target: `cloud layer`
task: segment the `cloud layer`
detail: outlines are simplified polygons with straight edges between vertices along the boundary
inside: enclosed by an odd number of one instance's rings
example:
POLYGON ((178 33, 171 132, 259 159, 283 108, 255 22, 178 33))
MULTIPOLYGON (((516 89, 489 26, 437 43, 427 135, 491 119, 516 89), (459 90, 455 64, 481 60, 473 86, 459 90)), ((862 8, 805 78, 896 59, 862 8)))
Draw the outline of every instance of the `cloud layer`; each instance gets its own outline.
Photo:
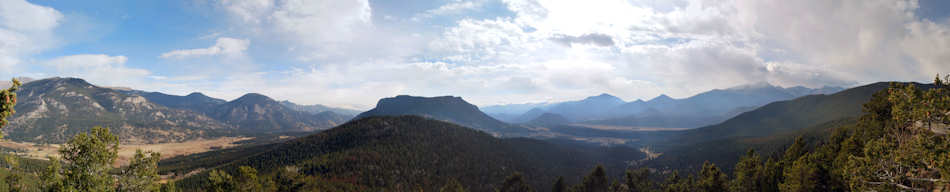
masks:
POLYGON ((879 81, 929 81, 936 73, 950 73, 950 18, 934 19, 918 16, 919 2, 911 0, 824 1, 732 0, 715 1, 685 0, 664 1, 642 0, 568 1, 544 0, 494 0, 430 2, 408 5, 395 5, 364 0, 341 1, 269 0, 241 1, 209 1, 206 11, 219 27, 211 29, 217 39, 205 48, 185 47, 154 51, 163 64, 145 63, 117 54, 87 54, 38 59, 32 56, 56 46, 55 29, 64 16, 54 9, 15 0, 0 2, 0 69, 9 69, 11 65, 40 64, 47 67, 33 73, 68 75, 98 79, 100 83, 133 82, 133 86, 177 93, 201 91, 217 97, 234 98, 246 92, 259 92, 296 102, 369 107, 379 98, 400 94, 428 95, 459 95, 479 105, 577 99, 606 92, 629 100, 650 98, 665 93, 674 97, 683 97, 707 90, 763 82, 786 86, 848 86, 879 81), (92 70, 60 70, 62 65, 88 67, 92 70), (102 78, 103 71, 126 74, 102 78))

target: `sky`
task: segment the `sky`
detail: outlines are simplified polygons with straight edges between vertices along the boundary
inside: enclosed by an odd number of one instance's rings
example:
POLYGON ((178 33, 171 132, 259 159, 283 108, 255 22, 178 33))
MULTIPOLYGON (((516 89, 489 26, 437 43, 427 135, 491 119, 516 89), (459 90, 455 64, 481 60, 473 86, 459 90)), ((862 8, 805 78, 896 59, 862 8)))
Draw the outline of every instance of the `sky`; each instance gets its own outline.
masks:
POLYGON ((0 0, 0 78, 24 77, 41 78, 60 76, 82 78, 96 85, 122 87, 184 95, 194 91, 229 100, 253 92, 302 104, 320 104, 361 109, 371 108, 379 98, 404 94, 426 96, 457 95, 477 105, 574 100, 606 92, 627 100, 648 99, 665 93, 677 99, 713 89, 765 82, 780 86, 852 86, 881 81, 931 81, 937 73, 950 73, 950 2, 938 0, 614 0, 580 1, 517 0, 431 1, 399 0, 160 0, 128 1, 0 0))

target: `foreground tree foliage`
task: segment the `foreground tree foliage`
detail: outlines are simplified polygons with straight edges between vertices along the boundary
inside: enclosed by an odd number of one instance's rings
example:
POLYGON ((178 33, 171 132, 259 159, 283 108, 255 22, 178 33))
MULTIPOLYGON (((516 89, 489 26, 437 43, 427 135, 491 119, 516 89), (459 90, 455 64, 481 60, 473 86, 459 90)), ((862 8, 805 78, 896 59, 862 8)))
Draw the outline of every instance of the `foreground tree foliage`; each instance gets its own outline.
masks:
POLYGON ((141 150, 137 150, 129 165, 124 169, 122 171, 119 183, 119 191, 158 191, 160 187, 158 181, 160 180, 157 169, 157 165, 160 158, 160 154, 156 152, 144 152, 141 150))
POLYGON ((118 145, 118 140, 116 136, 111 134, 107 128, 95 127, 87 133, 81 133, 73 137, 59 152, 62 158, 49 157, 49 165, 40 176, 40 190, 52 192, 69 191, 95 191, 99 192, 110 191, 177 191, 171 185, 158 185, 157 163, 160 158, 160 154, 152 152, 144 152, 138 150, 128 166, 121 170, 120 175, 114 175, 109 172, 117 157, 118 145))
MULTIPOLYGON (((5 126, 8 122, 6 118, 13 115, 15 112, 14 108, 16 104, 17 100, 16 93, 15 93, 21 84, 17 79, 12 79, 12 86, 8 88, 0 90, 0 127, 5 126)), ((2 135, 0 135, 0 138, 2 138, 2 135)))

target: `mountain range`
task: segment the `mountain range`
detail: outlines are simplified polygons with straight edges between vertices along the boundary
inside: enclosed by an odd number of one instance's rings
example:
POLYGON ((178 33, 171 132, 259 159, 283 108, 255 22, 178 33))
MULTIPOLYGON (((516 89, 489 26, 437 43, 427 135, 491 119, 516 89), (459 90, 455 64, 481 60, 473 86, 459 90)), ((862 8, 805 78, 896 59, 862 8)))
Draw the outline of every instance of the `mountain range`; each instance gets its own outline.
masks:
POLYGON ((151 143, 176 142, 202 138, 269 132, 288 132, 313 131, 333 127, 348 120, 351 116, 337 114, 330 112, 311 113, 293 110, 268 97, 258 94, 248 94, 232 101, 227 101, 210 97, 200 93, 194 93, 184 96, 169 95, 164 93, 102 87, 90 84, 83 79, 58 77, 31 81, 23 84, 17 92, 20 101, 15 108, 17 112, 10 119, 12 123, 4 128, 4 132, 10 139, 21 141, 61 143, 73 135, 96 126, 110 127, 124 143, 151 143))
POLYGON ((705 92, 684 99, 675 99, 665 95, 661 95, 647 101, 640 100, 625 102, 620 98, 607 94, 588 97, 582 100, 553 103, 516 104, 488 106, 485 109, 491 109, 488 113, 495 117, 509 122, 520 123, 529 121, 545 113, 551 113, 560 114, 572 122, 586 124, 640 127, 692 128, 719 123, 741 113, 772 102, 791 99, 807 95, 834 93, 844 89, 839 87, 825 87, 813 89, 799 86, 795 87, 784 88, 764 83, 760 83, 724 89, 717 89, 705 92), (528 107, 534 107, 517 116, 511 113, 519 112, 528 107))

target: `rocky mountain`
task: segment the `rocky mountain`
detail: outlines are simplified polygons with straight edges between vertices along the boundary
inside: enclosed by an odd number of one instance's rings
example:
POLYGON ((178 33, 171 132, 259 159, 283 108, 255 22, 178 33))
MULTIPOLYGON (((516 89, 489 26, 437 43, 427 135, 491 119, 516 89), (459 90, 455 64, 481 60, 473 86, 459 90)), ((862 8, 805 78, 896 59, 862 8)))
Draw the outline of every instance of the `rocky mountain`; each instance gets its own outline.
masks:
POLYGON ((21 141, 61 143, 76 133, 84 132, 95 126, 109 127, 124 143, 148 143, 180 141, 198 138, 215 136, 230 133, 232 126, 220 122, 203 114, 187 110, 171 108, 151 102, 142 96, 126 94, 112 89, 95 86, 81 79, 71 78, 52 78, 32 81, 23 85, 17 92, 19 102, 16 106, 17 113, 10 119, 11 124, 3 129, 9 139, 21 141))
POLYGON ((323 105, 318 104, 310 105, 300 105, 286 100, 284 101, 280 101, 280 105, 281 104, 285 106, 294 110, 306 112, 314 114, 325 112, 329 111, 337 114, 351 117, 355 116, 361 112, 361 111, 350 109, 331 107, 323 105))
POLYGON ((385 116, 416 115, 454 123, 473 128, 494 133, 503 133, 522 132, 527 130, 520 127, 507 124, 491 117, 483 113, 474 105, 467 102, 460 97, 447 96, 435 97, 420 97, 404 95, 400 95, 395 97, 380 99, 375 108, 360 114, 353 119, 359 119, 374 116, 385 116))
POLYGON ((258 132, 276 132, 299 131, 313 131, 333 127, 345 121, 349 118, 329 111, 312 114, 305 112, 293 110, 266 96, 255 93, 250 93, 232 101, 218 105, 209 112, 209 116, 229 124, 233 125, 241 131, 258 132))

